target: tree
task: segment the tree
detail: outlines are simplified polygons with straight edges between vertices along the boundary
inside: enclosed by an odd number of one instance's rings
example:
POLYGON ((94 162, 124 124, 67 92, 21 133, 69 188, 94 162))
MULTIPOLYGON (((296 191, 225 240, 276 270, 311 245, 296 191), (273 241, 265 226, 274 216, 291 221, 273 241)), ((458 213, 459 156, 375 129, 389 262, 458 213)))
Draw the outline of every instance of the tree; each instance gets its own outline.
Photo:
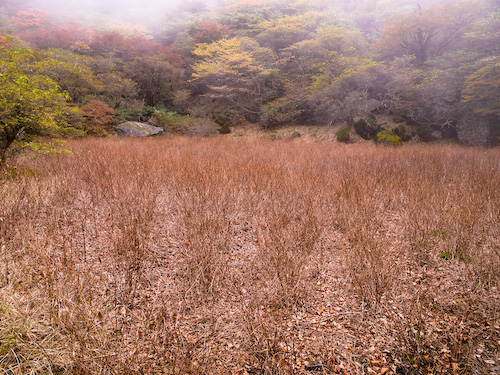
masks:
POLYGON ((392 58, 396 56, 411 55, 415 57, 414 64, 418 67, 422 67, 430 60, 448 51, 453 50, 462 39, 463 35, 478 17, 482 9, 474 3, 465 1, 448 3, 418 10, 411 14, 394 16, 384 27, 382 40, 378 44, 377 48, 385 58, 392 58))
POLYGON ((500 11, 490 13, 483 19, 474 25, 471 31, 465 35, 468 49, 478 52, 483 56, 496 56, 500 55, 500 11))
POLYGON ((89 134, 98 135, 106 135, 109 127, 115 123, 115 111, 102 101, 101 100, 93 99, 88 102, 81 108, 84 117, 86 121, 86 128, 89 134))
POLYGON ((243 0, 232 4, 227 7, 225 12, 222 16, 223 23, 229 26, 230 30, 237 36, 242 37, 251 37, 255 38, 257 34, 263 31, 260 25, 263 21, 280 18, 284 16, 284 6, 281 6, 275 2, 255 0, 243 0))
POLYGON ((200 43, 192 53, 200 60, 193 65, 193 80, 209 88, 208 94, 213 100, 222 99, 226 100, 251 117, 257 116, 261 105, 265 102, 267 97, 266 82, 271 77, 272 71, 269 67, 275 58, 273 53, 268 49, 262 48, 253 40, 249 38, 234 38, 230 39, 223 39, 210 44, 200 43))
POLYGON ((38 9, 30 9, 28 10, 19 10, 15 16, 11 17, 11 21, 15 28, 19 30, 34 29, 39 28, 48 23, 48 15, 51 13, 38 9))
POLYGON ((108 101, 108 103, 116 108, 119 104, 122 99, 126 99, 135 98, 138 92, 137 84, 132 80, 123 76, 123 74, 119 72, 112 72, 108 73, 104 73, 97 76, 97 78, 102 84, 102 88, 99 93, 108 101))
POLYGON ((311 34, 315 31, 321 19, 321 14, 317 12, 309 12, 296 16, 287 16, 276 19, 262 21, 259 25, 259 27, 262 31, 258 34, 257 39, 262 46, 268 47, 278 51, 293 44, 309 38, 311 34))
POLYGON ((278 65, 284 85, 284 94, 278 99, 266 105, 263 109, 262 117, 269 126, 276 126, 291 122, 319 123, 331 120, 331 111, 336 107, 330 91, 332 82, 347 68, 348 59, 357 59, 366 49, 367 44, 363 36, 360 32, 337 26, 327 26, 317 31, 313 38, 298 42, 287 48, 281 50, 278 65))
POLYGON ((135 59, 125 67, 126 74, 137 83, 141 95, 144 97, 146 105, 150 106, 154 106, 159 102, 165 100, 170 102, 172 94, 180 85, 183 74, 183 70, 176 67, 170 63, 164 54, 158 54, 153 56, 140 57, 135 59))
POLYGON ((385 66, 381 63, 369 58, 365 58, 358 55, 340 55, 335 60, 324 66, 323 73, 317 77, 311 88, 311 100, 317 117, 325 119, 330 123, 341 121, 351 121, 354 117, 368 113, 382 107, 385 94, 385 86, 389 79, 385 66))
POLYGON ((48 49, 49 48, 61 48, 68 49, 73 45, 80 43, 88 43, 91 37, 91 32, 90 30, 75 26, 64 26, 58 27, 54 25, 42 25, 36 28, 30 28, 17 33, 20 38, 33 44, 40 48, 48 49))
POLYGON ((107 57, 121 57, 121 53, 126 50, 126 42, 125 37, 117 32, 111 31, 102 31, 95 34, 89 44, 91 50, 94 55, 99 55, 107 57))
POLYGON ((38 61, 34 64, 38 72, 49 77, 57 83, 64 91, 68 92, 72 101, 76 103, 80 103, 84 101, 88 95, 93 96, 104 89, 103 84, 99 81, 94 73, 82 60, 80 56, 64 50, 50 50, 48 51, 35 51, 36 57, 38 61))
POLYGON ((0 49, 1 47, 5 47, 9 48, 12 47, 12 46, 9 41, 9 38, 6 36, 1 36, 0 34, 0 49))
POLYGON ((33 54, 28 50, 0 47, 1 59, 0 64, 0 164, 5 163, 6 152, 21 131, 24 131, 27 135, 40 133, 43 129, 52 128, 58 128, 65 125, 62 119, 69 109, 66 102, 68 98, 53 80, 44 75, 29 72, 32 68, 33 54))
POLYGON ((479 69, 471 75, 467 77, 465 88, 462 92, 462 103, 464 103, 471 107, 474 112, 485 117, 493 117, 498 121, 500 118, 500 58, 496 58, 484 67, 479 69))
POLYGON ((196 43, 211 43, 220 39, 229 37, 230 31, 229 26, 218 23, 206 21, 203 21, 195 24, 191 31, 193 38, 196 43))
POLYGON ((439 57, 429 61, 425 69, 416 70, 418 79, 413 82, 411 87, 415 95, 412 99, 412 106, 408 101, 406 104, 406 116, 417 123, 430 125, 436 130, 453 130, 456 123, 461 116, 462 109, 460 104, 461 94, 465 84, 466 77, 479 68, 480 62, 477 61, 477 54, 462 50, 456 50, 445 53, 439 57), (408 110, 411 105, 412 111, 408 110))
MULTIPOLYGON (((342 27, 332 26, 328 26, 317 31, 314 38, 302 41, 294 44, 288 48, 283 50, 281 54, 280 67, 282 72, 295 81, 306 81, 308 86, 324 74, 326 69, 332 69, 336 66, 341 67, 339 63, 339 58, 347 56, 360 56, 367 48, 367 44, 364 38, 360 32, 347 29, 342 27)), ((344 70, 340 69, 339 73, 344 70)))

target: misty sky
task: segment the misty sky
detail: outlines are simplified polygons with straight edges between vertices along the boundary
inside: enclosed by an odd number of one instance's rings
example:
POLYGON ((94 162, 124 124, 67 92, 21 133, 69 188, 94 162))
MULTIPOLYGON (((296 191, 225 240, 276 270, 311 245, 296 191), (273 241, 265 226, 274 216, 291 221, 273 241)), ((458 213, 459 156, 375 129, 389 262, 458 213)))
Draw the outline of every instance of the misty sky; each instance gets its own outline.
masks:
POLYGON ((174 7, 183 0, 30 0, 26 2, 31 3, 34 7, 55 10, 59 10, 63 9, 101 12, 108 13, 115 12, 119 13, 125 11, 131 12, 144 9, 151 10, 169 9, 174 7))
POLYGON ((25 8, 37 8, 47 10, 54 13, 63 13, 70 14, 74 17, 81 20, 97 15, 106 15, 110 17, 109 22, 122 21, 145 24, 147 27, 149 22, 154 23, 159 20, 166 17, 167 14, 173 10, 180 7, 191 6, 198 8, 208 5, 211 0, 25 0, 21 2, 25 8))
MULTIPOLYGON (((21 9, 36 8, 46 10, 56 15, 61 15, 65 19, 72 19, 84 23, 99 26, 120 23, 142 25, 151 30, 155 30, 173 15, 186 11, 194 13, 210 9, 218 9, 228 2, 224 0, 0 0, 0 7, 4 1, 14 4, 21 9)), ((372 9, 368 5, 373 2, 367 0, 338 0, 333 2, 339 4, 344 10, 349 11, 361 4, 367 4, 367 9, 372 9)), ((409 9, 414 9, 418 3, 424 6, 430 3, 442 2, 446 0, 401 0, 401 4, 407 4, 409 9)), ((383 8, 385 1, 382 0, 377 3, 383 8)), ((391 14, 387 8, 386 16, 391 14)))

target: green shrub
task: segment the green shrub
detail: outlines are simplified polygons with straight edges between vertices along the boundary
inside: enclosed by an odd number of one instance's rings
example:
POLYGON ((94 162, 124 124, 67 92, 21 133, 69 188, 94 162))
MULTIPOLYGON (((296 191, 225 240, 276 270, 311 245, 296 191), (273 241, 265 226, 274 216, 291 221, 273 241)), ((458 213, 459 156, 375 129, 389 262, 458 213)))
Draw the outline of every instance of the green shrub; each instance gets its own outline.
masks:
POLYGON ((278 137, 277 133, 273 132, 263 133, 263 138, 273 140, 273 141, 278 139, 278 137))
POLYGON ((265 128, 269 129, 298 122, 304 111, 300 102, 290 100, 287 98, 280 98, 264 105, 261 108, 260 118, 264 124, 265 128))
POLYGON ((59 130, 60 135, 65 138, 73 138, 71 139, 84 137, 88 134, 82 129, 79 129, 72 127, 64 127, 59 130))
POLYGON ((129 102, 131 103, 126 103, 120 107, 116 108, 117 118, 117 122, 135 121, 139 121, 141 119, 141 115, 143 106, 135 101, 129 102))
POLYGON ((206 137, 216 135, 218 132, 221 133, 221 127, 209 118, 202 118, 186 116, 182 116, 173 110, 168 112, 156 110, 152 118, 147 122, 154 126, 162 127, 166 132, 176 134, 191 136, 195 136, 206 137))
POLYGON ((448 234, 447 231, 439 230, 432 230, 429 234, 435 237, 440 237, 444 239, 448 238, 448 234))
POLYGON ((383 130, 383 131, 377 133, 376 137, 377 143, 394 145, 395 146, 401 146, 402 144, 401 138, 399 136, 392 132, 387 130, 383 130))
POLYGON ((230 106, 217 106, 212 112, 211 116, 212 120, 218 124, 222 127, 228 127, 240 124, 244 122, 244 118, 241 113, 237 108, 230 106))
POLYGON ((336 132, 337 141, 344 143, 349 143, 350 141, 350 128, 351 127, 347 126, 336 132))
POLYGON ((0 180, 5 179, 14 179, 24 177, 40 176, 40 172, 38 170, 31 168, 25 168, 19 169, 15 167, 10 167, 12 168, 6 168, 2 171, 0 171, 0 180))
POLYGON ((152 117, 158 111, 154 108, 156 107, 149 106, 145 106, 142 108, 141 115, 141 121, 146 121, 152 117))
POLYGON ((439 256, 440 259, 448 260, 452 260, 453 259, 453 255, 447 252, 443 253, 442 252, 439 256))
POLYGON ((45 140, 41 139, 42 140, 37 140, 29 141, 22 143, 21 147, 30 151, 36 154, 44 155, 59 154, 73 154, 72 150, 63 147, 66 145, 66 141, 58 139, 49 139, 45 140))
POLYGON ((157 110, 150 119, 148 123, 154 126, 160 127, 168 131, 175 127, 176 122, 180 120, 181 116, 177 112, 173 111, 161 111, 157 110))

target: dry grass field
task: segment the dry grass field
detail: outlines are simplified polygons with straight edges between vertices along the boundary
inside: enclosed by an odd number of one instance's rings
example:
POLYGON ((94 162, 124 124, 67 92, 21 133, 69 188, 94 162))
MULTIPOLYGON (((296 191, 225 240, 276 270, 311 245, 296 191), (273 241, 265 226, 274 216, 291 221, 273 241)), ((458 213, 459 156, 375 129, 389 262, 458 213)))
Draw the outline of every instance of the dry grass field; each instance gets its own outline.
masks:
POLYGON ((15 161, 16 169, 5 169, 0 180, 0 374, 467 374, 499 374, 500 370, 500 149, 463 148, 456 146, 409 145, 399 148, 297 140, 160 138, 149 140, 89 139, 68 144, 74 155, 20 156, 15 161))

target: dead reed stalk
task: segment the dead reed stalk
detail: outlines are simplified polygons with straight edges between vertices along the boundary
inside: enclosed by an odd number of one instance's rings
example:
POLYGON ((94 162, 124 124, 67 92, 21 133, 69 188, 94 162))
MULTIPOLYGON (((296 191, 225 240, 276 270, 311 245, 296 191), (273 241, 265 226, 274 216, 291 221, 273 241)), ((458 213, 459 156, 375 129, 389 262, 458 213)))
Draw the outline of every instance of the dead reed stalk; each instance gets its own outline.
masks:
POLYGON ((498 370, 498 343, 500 243, 500 155, 497 149, 486 150, 431 146, 406 146, 400 149, 318 142, 229 139, 166 138, 153 140, 89 139, 70 143, 75 154, 37 157, 19 156, 15 169, 0 176, 0 368, 6 373, 79 373, 83 374, 152 373, 256 373, 283 374, 362 372, 453 373, 486 373, 498 370))

